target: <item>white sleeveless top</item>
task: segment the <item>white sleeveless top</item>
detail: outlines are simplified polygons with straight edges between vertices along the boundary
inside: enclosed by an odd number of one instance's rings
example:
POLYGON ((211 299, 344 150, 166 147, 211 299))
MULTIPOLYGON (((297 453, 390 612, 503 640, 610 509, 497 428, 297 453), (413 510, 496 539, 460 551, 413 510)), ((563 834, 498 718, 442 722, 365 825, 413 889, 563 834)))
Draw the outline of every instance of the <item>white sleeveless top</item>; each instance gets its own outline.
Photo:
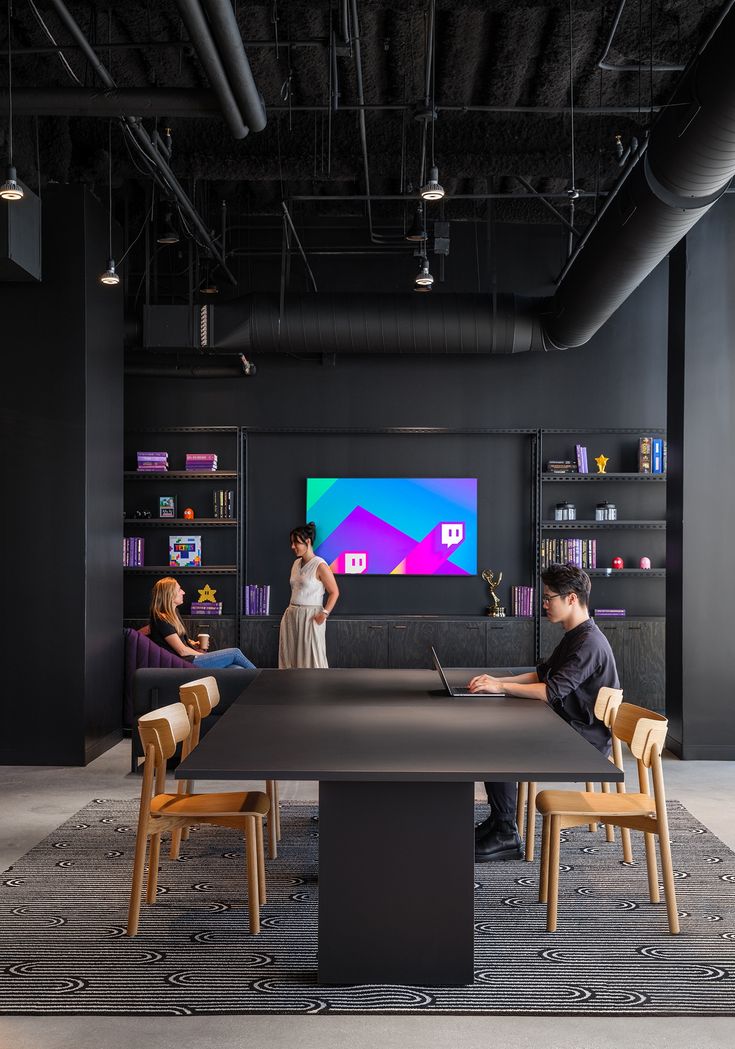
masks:
POLYGON ((299 557, 294 562, 290 573, 291 597, 291 604, 301 606, 322 606, 325 590, 323 585, 317 577, 317 571, 320 564, 326 563, 324 559, 315 554, 305 565, 299 557))

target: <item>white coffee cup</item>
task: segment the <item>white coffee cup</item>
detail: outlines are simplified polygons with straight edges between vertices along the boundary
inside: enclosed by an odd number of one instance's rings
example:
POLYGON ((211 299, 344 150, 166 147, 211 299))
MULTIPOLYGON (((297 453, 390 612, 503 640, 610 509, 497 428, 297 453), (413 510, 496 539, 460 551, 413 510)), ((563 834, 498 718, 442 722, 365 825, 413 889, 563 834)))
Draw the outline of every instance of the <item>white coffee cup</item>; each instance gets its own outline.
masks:
POLYGON ((210 642, 210 637, 209 633, 198 633, 197 638, 201 651, 208 651, 210 642))

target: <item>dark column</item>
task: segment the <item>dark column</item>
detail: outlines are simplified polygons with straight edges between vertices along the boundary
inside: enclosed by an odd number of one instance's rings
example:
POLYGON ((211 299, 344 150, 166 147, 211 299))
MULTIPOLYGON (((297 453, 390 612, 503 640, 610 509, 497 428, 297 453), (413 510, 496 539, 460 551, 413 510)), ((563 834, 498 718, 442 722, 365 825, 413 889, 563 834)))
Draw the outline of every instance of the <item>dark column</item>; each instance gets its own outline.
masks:
POLYGON ((6 672, 0 763, 85 764, 121 737, 122 615, 121 542, 122 526, 122 287, 108 288, 97 282, 108 255, 106 210, 82 187, 50 187, 43 196, 43 276, 40 284, 0 284, 0 309, 3 331, 3 402, 2 423, 6 510, 2 518, 2 549, 4 553, 4 660, 6 672))
POLYGON ((722 760, 735 759, 735 715, 733 711, 732 607, 733 525, 735 518, 735 489, 732 462, 735 445, 735 371, 732 348, 735 343, 735 299, 732 293, 735 271, 732 262, 732 245, 735 240, 735 202, 727 196, 689 233, 685 245, 679 245, 671 257, 669 333, 667 600, 667 705, 671 718, 670 747, 683 758, 722 760))

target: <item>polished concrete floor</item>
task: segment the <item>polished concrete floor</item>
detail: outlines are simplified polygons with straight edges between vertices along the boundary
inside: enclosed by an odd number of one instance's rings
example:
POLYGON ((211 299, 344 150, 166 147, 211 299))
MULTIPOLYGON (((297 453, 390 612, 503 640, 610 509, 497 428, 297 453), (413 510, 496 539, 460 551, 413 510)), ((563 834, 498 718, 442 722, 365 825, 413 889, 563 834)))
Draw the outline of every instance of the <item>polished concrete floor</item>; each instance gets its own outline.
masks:
MULTIPOLYGON (((246 1046, 280 1049, 297 1045, 304 1048, 341 1049, 348 1043, 351 1049, 432 1049, 446 1046, 461 1049, 568 1049, 617 1049, 621 1044, 659 1049, 707 1049, 734 1045, 733 1021, 727 1018, 601 1019, 534 1017, 356 1017, 231 1016, 192 1018, 0 1017, 0 1049, 104 1049, 115 1044, 145 1045, 153 1049, 234 1049, 246 1046)), ((85 768, 0 767, 0 869, 4 869, 94 797, 127 798, 137 797, 141 781, 128 773, 130 743, 125 741, 85 768)), ((722 762, 680 762, 671 757, 664 763, 668 797, 679 801, 734 851, 735 847, 735 821, 732 816, 732 799, 735 794, 735 764, 722 762)), ((316 786, 310 783, 282 783, 281 799, 316 800, 316 786)), ((636 782, 632 766, 625 772, 628 783, 636 782)))

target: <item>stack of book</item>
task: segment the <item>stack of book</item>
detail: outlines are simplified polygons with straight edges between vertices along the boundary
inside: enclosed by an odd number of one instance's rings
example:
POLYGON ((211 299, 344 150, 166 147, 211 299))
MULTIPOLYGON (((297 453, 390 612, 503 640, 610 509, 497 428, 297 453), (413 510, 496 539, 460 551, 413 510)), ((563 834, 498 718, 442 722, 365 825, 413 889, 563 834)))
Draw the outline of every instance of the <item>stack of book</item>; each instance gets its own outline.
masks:
POLYGON ((163 472, 168 470, 168 453, 164 451, 157 452, 137 451, 137 471, 142 472, 163 472))
POLYGON ((219 519, 230 519, 234 518, 234 491, 230 490, 214 490, 213 495, 213 517, 219 519))
POLYGON ((247 584, 244 588, 244 614, 249 616, 269 614, 270 592, 270 585, 247 584))
POLYGON ((123 537, 123 567, 140 567, 144 566, 144 553, 145 541, 143 537, 123 537))
POLYGON ((666 474, 667 444, 666 439, 646 436, 641 436, 639 440, 638 455, 638 472, 645 474, 666 474))
POLYGON ((576 461, 568 460, 548 460, 546 469, 548 473, 559 474, 566 474, 579 472, 576 461))
POLYGON ((511 615, 515 617, 532 617, 534 613, 534 588, 530 586, 511 586, 511 615))
POLYGON ((578 473, 587 473, 588 471, 587 447, 580 444, 575 445, 576 451, 577 467, 578 473))
POLYGON ((185 467, 186 471, 193 471, 212 472, 217 470, 218 462, 216 453, 186 453, 186 460, 185 467))
POLYGON ((583 569, 596 569, 597 549, 597 539, 565 538, 559 539, 542 539, 541 544, 541 564, 542 570, 552 563, 568 563, 583 569))
POLYGON ((594 617, 623 617, 627 614, 625 609, 595 609, 593 613, 594 617))
POLYGON ((203 602, 192 602, 191 607, 191 616, 198 616, 207 615, 216 616, 222 616, 222 602, 213 601, 203 602))

